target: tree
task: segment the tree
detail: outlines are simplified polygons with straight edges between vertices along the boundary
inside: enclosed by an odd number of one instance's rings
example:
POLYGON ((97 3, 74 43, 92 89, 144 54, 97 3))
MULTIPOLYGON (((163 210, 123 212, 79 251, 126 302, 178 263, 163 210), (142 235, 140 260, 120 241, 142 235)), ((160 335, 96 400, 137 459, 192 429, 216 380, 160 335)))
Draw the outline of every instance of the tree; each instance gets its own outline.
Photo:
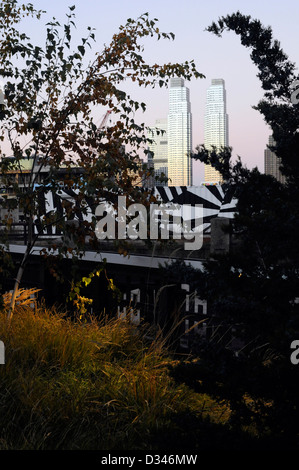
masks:
POLYGON ((272 130, 275 144, 272 148, 281 160, 281 170, 288 180, 285 184, 280 183, 270 176, 260 173, 256 168, 249 170, 243 165, 240 158, 233 164, 231 160, 231 148, 216 149, 208 150, 203 146, 198 147, 192 156, 213 166, 222 173, 225 183, 233 186, 238 200, 236 216, 233 221, 234 237, 238 236, 242 241, 242 248, 231 253, 226 259, 212 260, 204 275, 205 294, 209 297, 211 310, 230 322, 245 322, 252 341, 252 334, 260 342, 273 341, 273 345, 281 348, 285 351, 289 346, 290 324, 294 325, 298 310, 295 300, 299 292, 299 260, 297 244, 299 229, 299 195, 298 191, 299 171, 298 159, 299 147, 299 123, 298 104, 293 104, 291 98, 292 86, 298 78, 295 74, 295 65, 290 62, 277 41, 272 39, 272 31, 270 27, 265 28, 259 21, 238 12, 221 18, 207 29, 220 36, 224 30, 231 30, 240 36, 242 45, 251 48, 251 57, 258 70, 258 76, 265 91, 264 97, 255 108, 262 114, 272 130))
POLYGON ((59 247, 51 245, 48 249, 57 248, 62 256, 79 256, 85 248, 86 235, 92 240, 94 249, 97 249, 95 209, 104 198, 107 202, 116 203, 118 194, 123 194, 135 202, 148 201, 148 193, 139 191, 135 177, 142 178, 146 175, 146 170, 139 157, 141 151, 146 152, 146 126, 135 122, 133 112, 140 108, 145 110, 146 104, 137 102, 120 87, 130 80, 143 87, 166 86, 171 76, 182 76, 188 80, 201 77, 192 61, 181 64, 148 64, 143 57, 142 38, 173 39, 175 35, 161 32, 157 26, 157 19, 150 19, 147 13, 135 20, 129 19, 113 37, 111 43, 95 54, 93 62, 85 63, 86 50, 95 42, 94 29, 88 28, 87 34, 75 48, 72 44, 72 32, 75 25, 74 6, 70 7, 66 23, 62 25, 55 19, 47 23, 45 45, 32 45, 27 35, 19 30, 23 18, 29 16, 39 20, 45 12, 35 10, 31 4, 20 4, 15 0, 3 0, 0 9, 1 47, 0 62, 0 75, 5 81, 4 91, 5 105, 1 112, 1 140, 7 139, 10 145, 11 159, 1 150, 1 174, 3 187, 12 187, 15 195, 14 200, 6 198, 3 204, 9 209, 17 207, 22 209, 28 229, 27 248, 17 275, 9 315, 11 317, 18 288, 29 256, 39 236, 48 225, 55 225, 65 234, 70 233, 75 239, 74 247, 67 244, 59 247), (34 232, 34 219, 39 210, 39 197, 45 190, 57 193, 62 186, 76 189, 76 204, 64 203, 64 216, 60 217, 57 213, 48 213, 40 219, 38 232, 34 232), (94 107, 100 107, 117 117, 116 123, 106 128, 98 128, 92 113, 94 107), (79 212, 88 213, 87 198, 92 199, 92 216, 90 222, 85 221, 76 228, 67 222, 73 220, 79 212), (23 191, 11 178, 12 172, 17 172, 19 179, 23 184, 23 191), (38 178, 46 168, 48 177, 38 186, 38 178), (32 162, 29 174, 25 175, 24 166, 27 160, 32 162))
MULTIPOLYGON (((261 398, 272 404, 267 411, 259 413, 264 425, 280 443, 284 441, 289 448, 297 447, 298 397, 294 385, 298 379, 298 372, 290 360, 292 342, 299 337, 299 254, 298 250, 299 228, 299 124, 298 101, 293 99, 298 77, 295 73, 295 65, 289 61, 277 40, 273 40, 271 27, 263 27, 259 20, 237 13, 220 18, 207 29, 219 36, 226 30, 239 34, 242 45, 251 49, 251 58, 258 69, 258 74, 265 96, 255 107, 263 116, 272 131, 275 143, 272 149, 281 160, 281 170, 287 179, 284 185, 270 176, 260 173, 257 168, 250 170, 243 165, 240 157, 234 164, 231 160, 231 148, 209 150, 200 145, 194 153, 193 157, 211 165, 221 172, 226 183, 233 187, 238 201, 236 215, 232 222, 231 235, 238 244, 227 256, 214 256, 206 263, 204 272, 198 274, 197 290, 200 296, 207 299, 209 317, 216 333, 205 343, 196 343, 195 350, 206 363, 205 371, 210 370, 206 382, 207 389, 220 382, 223 395, 229 396, 239 418, 244 420, 244 393, 256 398, 256 405, 261 398), (242 341, 237 357, 227 352, 233 335, 242 341)), ((203 368, 199 370, 201 381, 203 368)))

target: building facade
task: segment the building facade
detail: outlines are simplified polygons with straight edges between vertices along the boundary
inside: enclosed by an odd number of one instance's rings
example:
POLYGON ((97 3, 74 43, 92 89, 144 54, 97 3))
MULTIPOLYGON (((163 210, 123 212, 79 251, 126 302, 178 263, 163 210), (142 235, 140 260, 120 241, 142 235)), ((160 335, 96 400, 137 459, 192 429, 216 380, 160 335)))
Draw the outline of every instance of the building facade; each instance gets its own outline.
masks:
MULTIPOLYGON (((211 84, 207 91, 204 124, 204 144, 207 149, 211 149, 214 145, 218 150, 222 147, 229 146, 228 117, 226 103, 226 98, 225 81, 222 79, 212 79, 211 84)), ((222 182, 222 175, 210 165, 205 165, 205 182, 222 182)))
POLYGON ((169 97, 168 130, 167 132, 168 142, 168 186, 192 186, 192 160, 190 155, 192 150, 192 118, 189 88, 185 87, 183 78, 170 78, 169 97))
MULTIPOLYGON (((281 183, 285 183, 285 176, 280 172, 281 159, 277 157, 275 153, 268 148, 266 148, 264 152, 264 166, 265 174, 271 175, 275 178, 281 183)), ((272 135, 270 137, 269 135, 269 140, 268 144, 271 148, 271 146, 275 146, 275 142, 272 135)))
MULTIPOLYGON (((168 177, 168 139, 167 134, 168 126, 168 122, 167 118, 162 119, 156 119, 154 127, 149 128, 148 138, 153 141, 150 143, 148 148, 151 153, 148 160, 150 164, 154 169, 155 176, 159 177, 163 176, 168 177)), ((165 182, 158 181, 153 184, 162 185, 166 185, 169 183, 165 182)))

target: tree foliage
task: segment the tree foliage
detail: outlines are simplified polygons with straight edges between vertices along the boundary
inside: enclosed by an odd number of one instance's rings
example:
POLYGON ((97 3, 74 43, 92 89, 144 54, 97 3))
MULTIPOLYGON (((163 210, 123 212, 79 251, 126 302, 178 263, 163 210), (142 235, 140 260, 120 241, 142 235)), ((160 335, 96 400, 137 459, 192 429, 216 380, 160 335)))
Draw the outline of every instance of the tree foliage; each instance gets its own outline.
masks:
MULTIPOLYGON (((82 223, 76 231, 66 221, 75 219, 79 210, 83 213, 88 211, 86 198, 92 198, 93 209, 104 199, 108 202, 115 203, 118 194, 124 194, 136 202, 147 201, 147 193, 139 190, 137 182, 147 176, 147 171, 140 158, 140 152, 146 152, 147 143, 146 126, 135 121, 134 114, 138 109, 145 110, 146 105, 135 100, 122 88, 130 82, 142 87, 166 87, 170 76, 181 76, 189 80, 193 77, 201 77, 193 61, 173 64, 148 64, 143 56, 144 48, 142 41, 147 37, 158 40, 175 38, 173 34, 161 32, 157 25, 157 19, 151 19, 147 13, 136 19, 131 19, 114 34, 110 43, 94 54, 94 59, 87 62, 87 50, 96 44, 94 30, 89 27, 86 35, 78 45, 74 45, 72 38, 75 22, 74 6, 70 7, 64 25, 53 19, 46 24, 45 44, 33 45, 27 35, 21 31, 23 18, 29 16, 39 20, 44 12, 35 10, 31 4, 21 4, 14 0, 3 0, 0 9, 0 75, 4 80, 5 106, 1 113, 1 139, 8 141, 10 146, 8 155, 1 149, 1 174, 4 187, 12 186, 15 194, 14 204, 22 209, 29 228, 29 236, 27 248, 17 279, 18 285, 27 259, 37 238, 44 228, 50 225, 56 225, 64 232, 72 230, 72 236, 75 240, 75 247, 65 245, 56 248, 73 256, 85 249, 86 235, 97 246, 94 213, 91 221, 82 223), (62 218, 52 212, 42 218, 38 236, 33 236, 33 220, 39 210, 39 194, 46 189, 57 193, 62 186, 76 189, 76 204, 64 203, 66 217, 62 218), (94 115, 100 109, 112 113, 116 121, 107 127, 98 128, 94 115), (26 159, 32 162, 32 170, 26 181, 23 165, 26 159), (11 171, 17 171, 25 191, 11 180, 11 171), (49 177, 37 186, 39 176, 45 168, 49 177), (81 171, 75 173, 74 165, 81 171), (64 171, 63 179, 60 173, 62 167, 64 171)), ((7 199, 6 204, 12 206, 12 200, 7 199)))
POLYGON ((287 179, 285 184, 278 182, 271 176, 260 173, 257 168, 250 170, 243 165, 240 156, 235 163, 231 158, 232 148, 226 148, 209 150, 202 146, 198 147, 193 157, 211 165, 221 172, 226 183, 234 187, 237 204, 237 212, 232 224, 233 235, 240 243, 227 257, 219 259, 211 259, 201 279, 199 289, 204 297, 208 299, 210 313, 215 315, 225 323, 233 325, 242 325, 241 331, 247 341, 255 346, 269 343, 288 354, 290 342, 298 330, 298 305, 296 301, 299 291, 299 260, 297 243, 299 231, 299 199, 298 186, 299 176, 298 153, 299 149, 298 132, 299 127, 298 104, 291 101, 292 85, 297 78, 295 74, 295 65, 290 62, 277 41, 272 39, 272 31, 270 27, 265 27, 257 20, 238 12, 221 18, 207 29, 219 36, 226 30, 233 31, 240 36, 241 44, 251 49, 251 58, 258 69, 258 76, 265 91, 263 99, 255 107, 263 116, 273 133, 275 145, 272 149, 281 160, 281 170, 287 179))
POLYGON ((210 332, 204 340, 197 339, 193 350, 201 359, 197 365, 197 370, 190 371, 197 389, 211 393, 219 391, 225 398, 229 397, 234 416, 232 423, 241 423, 248 428, 256 417, 265 439, 260 441, 265 448, 298 449, 298 396, 295 384, 298 380, 298 370, 291 360, 293 341, 299 337, 299 253, 298 249, 299 229, 299 149, 298 76, 295 72, 295 64, 291 63, 277 40, 273 40, 272 29, 262 25, 260 21, 237 12, 220 18, 206 29, 220 37, 224 31, 232 31, 240 37, 241 44, 250 49, 250 56, 257 69, 264 95, 262 99, 254 108, 262 114, 273 135, 275 145, 270 147, 280 159, 282 173, 285 177, 285 183, 281 183, 269 175, 261 173, 257 168, 250 170, 244 166, 240 157, 232 161, 232 148, 208 149, 203 145, 197 148, 192 157, 213 166, 223 175, 225 183, 231 186, 237 199, 237 210, 231 225, 231 248, 228 254, 211 257, 205 264, 204 272, 197 273, 197 293, 208 301, 209 328, 210 332), (249 397, 252 408, 243 397, 249 397))
POLYGON ((261 113, 273 132, 273 136, 276 143, 274 148, 275 152, 282 160, 282 170, 289 180, 295 182, 298 178, 299 172, 297 159, 299 141, 298 131, 299 127, 298 106, 292 102, 291 96, 294 91, 293 87, 299 78, 296 72, 296 64, 292 63, 281 47, 279 41, 273 38, 272 27, 266 27, 258 20, 239 12, 219 18, 218 22, 214 22, 206 29, 220 37, 224 31, 234 31, 240 38, 241 44, 251 50, 250 56, 258 71, 257 76, 261 82, 262 88, 265 92, 264 97, 254 108, 261 113))

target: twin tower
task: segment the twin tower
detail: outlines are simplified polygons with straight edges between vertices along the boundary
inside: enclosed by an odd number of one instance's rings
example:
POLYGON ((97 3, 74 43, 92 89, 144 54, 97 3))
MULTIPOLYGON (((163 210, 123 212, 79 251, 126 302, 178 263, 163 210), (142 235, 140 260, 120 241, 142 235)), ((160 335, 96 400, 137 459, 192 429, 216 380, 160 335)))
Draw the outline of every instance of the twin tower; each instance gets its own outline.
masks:
MULTIPOLYGON (((169 109, 167 118, 156 120, 155 127, 150 127, 149 138, 154 142, 149 147, 150 152, 149 164, 153 166, 156 175, 165 174, 169 179, 168 186, 192 186, 192 161, 190 154, 192 150, 192 116, 189 89, 185 86, 183 78, 170 78, 169 95, 169 109)), ((228 116, 226 110, 226 96, 225 83, 223 79, 213 79, 210 86, 207 91, 204 121, 204 144, 206 148, 228 146, 228 116)), ((205 182, 217 183, 221 183, 221 175, 209 165, 205 165, 205 182)))

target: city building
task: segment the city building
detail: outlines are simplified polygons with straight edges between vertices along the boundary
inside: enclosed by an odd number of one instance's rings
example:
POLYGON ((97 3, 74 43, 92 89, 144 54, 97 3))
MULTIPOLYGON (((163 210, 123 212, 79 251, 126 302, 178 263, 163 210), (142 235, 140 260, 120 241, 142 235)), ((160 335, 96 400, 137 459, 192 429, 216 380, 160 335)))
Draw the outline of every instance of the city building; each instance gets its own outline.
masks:
MULTIPOLYGON (((228 116, 226 106, 226 98, 225 81, 222 79, 212 79, 211 84, 207 91, 204 124, 204 145, 209 151, 214 145, 219 151, 221 147, 229 146, 228 127, 228 116)), ((205 182, 223 182, 221 174, 210 165, 205 165, 205 182)))
MULTIPOLYGON (((265 174, 271 175, 275 178, 282 183, 285 183, 285 176, 280 172, 281 159, 276 156, 276 154, 267 147, 264 152, 264 166, 265 174)), ((269 140, 268 144, 270 148, 271 147, 275 146, 275 142, 272 135, 270 137, 269 135, 269 140)))
MULTIPOLYGON (((148 150, 149 148, 150 153, 148 157, 148 162, 150 166, 154 168, 155 177, 161 178, 162 176, 166 178, 168 177, 168 142, 167 138, 168 122, 167 118, 162 119, 156 119, 154 127, 149 128, 148 137, 153 142, 149 144, 148 150)), ((154 185, 164 185, 162 186, 169 184, 165 181, 161 181, 157 180, 159 181, 154 181, 154 185)))
POLYGON ((167 136, 168 146, 168 186, 192 186, 192 160, 190 154, 192 150, 192 118, 189 88, 185 87, 183 78, 170 78, 169 97, 168 128, 167 136))

